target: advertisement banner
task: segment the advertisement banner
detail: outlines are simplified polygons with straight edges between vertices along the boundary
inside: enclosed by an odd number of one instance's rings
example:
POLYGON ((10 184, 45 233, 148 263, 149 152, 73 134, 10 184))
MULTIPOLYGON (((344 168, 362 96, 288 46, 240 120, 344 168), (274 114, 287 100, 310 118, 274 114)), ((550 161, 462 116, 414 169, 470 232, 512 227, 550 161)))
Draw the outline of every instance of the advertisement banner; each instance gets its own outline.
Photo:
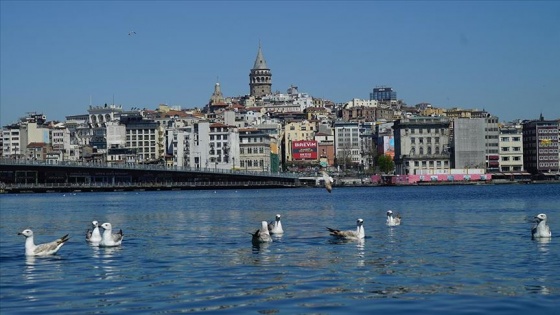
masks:
POLYGON ((293 160, 317 160, 317 141, 292 141, 292 156, 293 160))

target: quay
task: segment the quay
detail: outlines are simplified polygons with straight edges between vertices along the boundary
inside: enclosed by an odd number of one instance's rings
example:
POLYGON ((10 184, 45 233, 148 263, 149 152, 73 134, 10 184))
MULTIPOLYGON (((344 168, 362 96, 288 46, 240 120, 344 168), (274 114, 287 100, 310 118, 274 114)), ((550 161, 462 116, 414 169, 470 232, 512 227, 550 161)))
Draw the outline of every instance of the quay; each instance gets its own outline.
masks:
POLYGON ((120 191, 177 190, 188 190, 268 188, 296 188, 308 185, 307 181, 301 181, 297 175, 286 173, 254 172, 246 172, 238 170, 177 168, 160 165, 125 165, 91 164, 75 162, 61 162, 54 164, 48 164, 44 162, 22 160, 0 159, 0 193, 32 193, 67 192, 120 191))

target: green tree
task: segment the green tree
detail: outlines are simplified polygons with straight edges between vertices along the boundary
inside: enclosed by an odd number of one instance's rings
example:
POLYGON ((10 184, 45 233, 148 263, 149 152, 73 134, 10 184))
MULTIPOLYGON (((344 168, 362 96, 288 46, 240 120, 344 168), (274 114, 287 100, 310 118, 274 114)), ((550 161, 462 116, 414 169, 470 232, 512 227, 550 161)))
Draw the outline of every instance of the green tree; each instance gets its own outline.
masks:
POLYGON ((386 173, 384 174, 392 173, 395 168, 395 166, 392 157, 384 154, 383 155, 379 155, 377 159, 377 164, 381 172, 386 173))

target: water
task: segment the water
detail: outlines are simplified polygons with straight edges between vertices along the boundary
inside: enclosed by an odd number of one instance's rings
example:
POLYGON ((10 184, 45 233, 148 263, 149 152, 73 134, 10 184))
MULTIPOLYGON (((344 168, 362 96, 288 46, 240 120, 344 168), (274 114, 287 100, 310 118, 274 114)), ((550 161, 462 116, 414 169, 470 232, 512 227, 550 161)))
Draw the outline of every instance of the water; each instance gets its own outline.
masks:
POLYGON ((554 313, 560 305, 560 185, 490 185, 482 186, 398 187, 338 188, 330 195, 323 189, 298 189, 92 193, 0 195, 0 314, 154 314, 177 313, 266 314, 370 314, 374 312, 436 314, 505 314, 554 313), (112 222, 114 229, 123 229, 125 238, 122 247, 107 249, 90 247, 83 240, 92 220, 112 222), (47 242, 70 232, 71 240, 53 257, 27 259, 24 255, 24 238, 15 234, 28 226, 34 230, 36 243, 47 242), (272 221, 276 213, 281 214, 285 234, 267 246, 252 247, 250 233, 256 230, 262 220, 272 221), (354 230, 356 218, 364 218, 365 242, 335 242, 329 236, 325 226, 354 230), (550 242, 531 241, 530 232, 532 216, 542 212, 548 215, 553 237, 550 242), (383 225, 388 208, 403 215, 403 225, 391 228, 383 225))

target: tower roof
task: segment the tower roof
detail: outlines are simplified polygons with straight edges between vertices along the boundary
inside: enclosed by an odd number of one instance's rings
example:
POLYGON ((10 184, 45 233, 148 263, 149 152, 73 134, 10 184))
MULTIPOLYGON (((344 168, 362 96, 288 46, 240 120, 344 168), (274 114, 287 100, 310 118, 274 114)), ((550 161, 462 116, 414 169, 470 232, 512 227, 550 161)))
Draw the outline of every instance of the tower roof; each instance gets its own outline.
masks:
POLYGON ((259 45, 258 52, 254 65, 253 69, 268 69, 266 62, 263 56, 262 50, 260 44, 259 45))

